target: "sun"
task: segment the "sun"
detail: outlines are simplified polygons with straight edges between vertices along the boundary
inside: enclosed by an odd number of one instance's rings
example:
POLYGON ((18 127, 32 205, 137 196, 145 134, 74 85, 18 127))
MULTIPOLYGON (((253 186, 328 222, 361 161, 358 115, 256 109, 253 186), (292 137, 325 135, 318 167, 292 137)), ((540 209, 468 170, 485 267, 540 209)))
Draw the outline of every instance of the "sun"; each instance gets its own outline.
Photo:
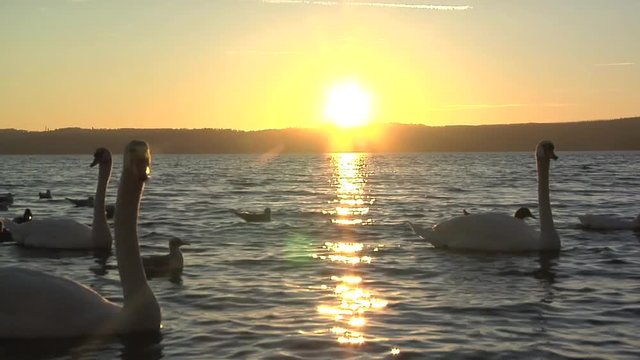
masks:
POLYGON ((327 94, 327 99, 325 107, 325 116, 331 121, 340 127, 347 128, 359 126, 366 124, 369 119, 371 112, 371 97, 356 81, 350 81, 337 84, 330 88, 327 94))

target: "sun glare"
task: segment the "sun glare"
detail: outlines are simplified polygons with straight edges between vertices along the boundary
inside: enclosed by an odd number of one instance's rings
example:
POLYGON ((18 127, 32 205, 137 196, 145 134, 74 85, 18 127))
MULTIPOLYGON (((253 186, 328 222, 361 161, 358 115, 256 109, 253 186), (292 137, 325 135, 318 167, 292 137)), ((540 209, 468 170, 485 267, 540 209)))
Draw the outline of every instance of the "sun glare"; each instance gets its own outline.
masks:
POLYGON ((327 100, 325 110, 325 114, 328 119, 340 127, 349 128, 364 125, 369 119, 371 111, 371 97, 366 91, 362 89, 358 83, 354 82, 345 82, 333 86, 329 91, 327 95, 327 100))

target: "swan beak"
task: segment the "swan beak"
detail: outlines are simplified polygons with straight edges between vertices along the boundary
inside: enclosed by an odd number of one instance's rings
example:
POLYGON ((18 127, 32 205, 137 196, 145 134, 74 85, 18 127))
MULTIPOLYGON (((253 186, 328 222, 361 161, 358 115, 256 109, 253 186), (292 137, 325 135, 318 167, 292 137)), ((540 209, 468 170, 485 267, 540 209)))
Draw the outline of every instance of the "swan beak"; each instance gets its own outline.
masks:
POLYGON ((550 150, 546 150, 546 154, 549 159, 557 160, 558 158, 555 154, 553 149, 548 149, 550 150))
POLYGON ((91 162, 90 167, 92 167, 96 166, 99 162, 99 161, 97 157, 94 157, 94 159, 92 163, 91 162))

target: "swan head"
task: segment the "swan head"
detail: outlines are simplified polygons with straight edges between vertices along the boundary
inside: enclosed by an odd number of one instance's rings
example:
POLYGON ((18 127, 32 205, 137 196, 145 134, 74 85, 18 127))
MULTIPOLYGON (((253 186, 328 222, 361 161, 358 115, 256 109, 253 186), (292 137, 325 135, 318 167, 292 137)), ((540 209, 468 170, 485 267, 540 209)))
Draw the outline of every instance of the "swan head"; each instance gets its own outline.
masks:
POLYGON ((554 150, 555 148, 553 143, 551 141, 547 140, 543 140, 537 145, 536 152, 536 158, 539 160, 546 160, 548 161, 552 159, 556 160, 559 158, 555 155, 554 150))
POLYGON ((97 148, 94 154, 94 159, 92 163, 91 162, 90 167, 93 167, 98 164, 110 164, 112 160, 111 153, 108 149, 104 148, 97 148))
POLYGON ((521 207, 515 212, 514 217, 518 219, 524 219, 528 217, 534 218, 535 220, 535 217, 531 212, 529 208, 525 207, 521 207))
POLYGON ((184 245, 188 245, 190 244, 189 242, 176 237, 177 238, 173 238, 169 241, 169 245, 170 249, 177 249, 180 247, 184 245))
POLYGON ((128 172, 132 174, 137 178, 144 182, 149 178, 150 174, 151 158, 149 145, 145 141, 135 140, 129 143, 125 149, 123 168, 123 173, 128 172))

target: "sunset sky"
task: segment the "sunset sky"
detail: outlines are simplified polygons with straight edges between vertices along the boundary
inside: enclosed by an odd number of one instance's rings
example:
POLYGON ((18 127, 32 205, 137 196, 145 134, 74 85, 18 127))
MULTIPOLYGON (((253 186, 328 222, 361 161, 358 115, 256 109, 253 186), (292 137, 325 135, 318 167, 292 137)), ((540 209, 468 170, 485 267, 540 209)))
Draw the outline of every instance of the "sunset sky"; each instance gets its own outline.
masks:
POLYGON ((275 128, 324 126, 335 117, 348 117, 349 121, 419 123, 430 125, 542 122, 602 119, 640 115, 640 0, 471 0, 403 1, 185 0, 147 0, 131 1, 83 0, 4 0, 0 2, 0 128, 39 130, 67 127, 102 128, 230 128, 248 130, 275 128), (341 97, 357 104, 350 108, 341 97))

